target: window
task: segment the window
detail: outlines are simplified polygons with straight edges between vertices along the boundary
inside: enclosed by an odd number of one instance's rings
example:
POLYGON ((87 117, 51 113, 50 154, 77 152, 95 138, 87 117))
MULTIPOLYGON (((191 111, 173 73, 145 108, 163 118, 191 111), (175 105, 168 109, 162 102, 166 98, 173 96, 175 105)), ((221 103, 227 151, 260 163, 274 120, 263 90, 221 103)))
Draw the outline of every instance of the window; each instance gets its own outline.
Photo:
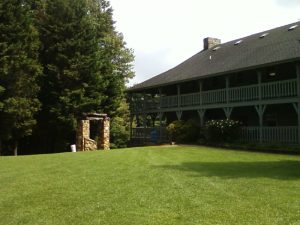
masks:
POLYGON ((213 51, 215 51, 221 48, 222 47, 218 46, 214 48, 213 47, 213 51))
POLYGON ((262 38, 266 37, 269 33, 264 33, 259 37, 262 38))
POLYGON ((243 40, 239 40, 235 42, 234 45, 240 45, 238 44, 242 43, 243 40))
POLYGON ((289 31, 293 30, 297 27, 299 26, 297 24, 292 26, 287 30, 289 31))

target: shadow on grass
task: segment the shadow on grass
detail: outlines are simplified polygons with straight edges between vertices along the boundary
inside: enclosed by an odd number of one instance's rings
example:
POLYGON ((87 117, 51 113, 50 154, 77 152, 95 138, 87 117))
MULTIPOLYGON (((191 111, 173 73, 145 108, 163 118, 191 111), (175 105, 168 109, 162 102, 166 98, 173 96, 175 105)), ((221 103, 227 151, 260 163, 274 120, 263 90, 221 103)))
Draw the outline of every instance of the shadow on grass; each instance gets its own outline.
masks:
POLYGON ((172 165, 158 166, 161 168, 173 170, 177 170, 186 171, 197 172, 201 176, 210 177, 214 176, 227 179, 228 178, 268 178, 286 180, 295 180, 300 179, 300 161, 288 160, 283 161, 272 161, 250 162, 186 162, 179 165, 172 165))

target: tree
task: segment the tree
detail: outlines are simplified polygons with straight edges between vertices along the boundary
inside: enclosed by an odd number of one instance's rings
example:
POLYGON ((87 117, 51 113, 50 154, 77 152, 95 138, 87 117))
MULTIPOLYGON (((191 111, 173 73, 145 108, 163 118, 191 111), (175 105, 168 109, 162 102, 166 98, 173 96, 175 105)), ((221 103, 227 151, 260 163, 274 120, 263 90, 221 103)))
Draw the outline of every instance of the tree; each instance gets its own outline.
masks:
POLYGON ((43 138, 50 139, 44 143, 60 143, 57 145, 53 145, 52 149, 56 148, 59 149, 65 148, 73 139, 76 126, 76 121, 82 112, 94 110, 100 107, 103 89, 105 85, 97 69, 98 65, 98 44, 96 38, 96 30, 89 15, 88 8, 86 0, 54 0, 46 2, 44 13, 40 18, 39 23, 42 45, 41 56, 41 60, 44 70, 44 76, 41 83, 41 89, 40 99, 42 103, 42 110, 38 117, 40 131, 44 129, 43 138))
POLYGON ((2 0, 0 3, 0 34, 1 32, 0 41, 0 125, 1 129, 0 140, 11 140, 13 144, 14 154, 17 155, 18 143, 20 139, 31 134, 33 126, 37 123, 34 116, 40 107, 40 103, 37 98, 39 87, 37 83, 37 79, 41 73, 41 68, 38 59, 38 52, 40 45, 38 33, 34 25, 34 12, 31 8, 29 1, 23 0, 2 0))
POLYGON ((126 44, 123 39, 123 35, 115 30, 112 15, 113 12, 108 1, 102 0, 103 1, 92 0, 93 6, 92 8, 97 10, 91 10, 97 20, 96 24, 98 25, 97 33, 100 46, 101 65, 100 69, 101 73, 105 80, 107 86, 103 93, 105 97, 102 102, 101 107, 111 118, 111 147, 113 148, 126 147, 129 137, 129 116, 128 103, 126 103, 125 95, 126 83, 135 75, 132 71, 132 63, 134 59, 132 50, 127 48, 126 49, 126 44))
POLYGON ((127 103, 124 99, 118 108, 115 116, 111 118, 110 134, 110 138, 111 148, 122 148, 127 147, 127 146, 129 139, 130 130, 129 123, 129 108, 127 103))
POLYGON ((112 117, 117 116, 119 111, 118 109, 125 100, 124 94, 128 80, 133 78, 134 74, 132 70, 132 63, 134 58, 132 49, 128 49, 123 39, 123 35, 115 30, 114 23, 112 17, 113 11, 108 1, 104 0, 90 0, 93 4, 93 9, 97 9, 91 11, 96 19, 97 29, 97 33, 100 49, 101 66, 100 69, 101 73, 105 80, 107 86, 103 93, 107 97, 103 99, 101 108, 112 117))

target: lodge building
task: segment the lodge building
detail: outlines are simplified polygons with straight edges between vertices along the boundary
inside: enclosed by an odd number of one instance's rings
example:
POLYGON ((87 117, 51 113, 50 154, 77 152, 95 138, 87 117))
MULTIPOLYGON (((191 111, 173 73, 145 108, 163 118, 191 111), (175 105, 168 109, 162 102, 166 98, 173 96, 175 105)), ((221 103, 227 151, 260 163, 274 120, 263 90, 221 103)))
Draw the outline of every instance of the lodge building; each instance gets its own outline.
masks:
POLYGON ((128 89, 130 104, 131 121, 136 120, 136 127, 131 128, 131 139, 150 139, 150 132, 156 129, 160 140, 165 139, 164 127, 169 123, 175 120, 184 120, 197 117, 202 126, 207 120, 229 118, 241 121, 243 125, 242 139, 251 142, 293 144, 300 144, 300 22, 291 24, 238 39, 222 44, 220 40, 215 38, 205 38, 203 50, 170 70, 149 79, 128 89))

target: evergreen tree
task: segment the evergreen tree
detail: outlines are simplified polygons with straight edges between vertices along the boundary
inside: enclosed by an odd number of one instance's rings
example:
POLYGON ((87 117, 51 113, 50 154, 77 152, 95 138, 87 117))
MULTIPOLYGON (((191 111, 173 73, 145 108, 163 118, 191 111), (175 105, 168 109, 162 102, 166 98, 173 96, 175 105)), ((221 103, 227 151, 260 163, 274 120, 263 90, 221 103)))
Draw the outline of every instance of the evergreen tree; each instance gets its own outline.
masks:
POLYGON ((46 3, 45 14, 40 21, 40 29, 43 46, 41 53, 41 60, 44 67, 44 75, 42 85, 42 91, 40 97, 43 107, 39 117, 40 127, 48 133, 42 134, 47 140, 43 142, 53 144, 51 151, 59 151, 64 150, 70 143, 74 142, 74 137, 77 120, 83 112, 99 111, 104 97, 103 92, 106 87, 106 82, 100 72, 99 69, 101 62, 99 55, 99 44, 97 38, 97 31, 95 21, 90 12, 89 6, 87 0, 53 0, 46 3))
POLYGON ((41 68, 38 59, 38 51, 40 44, 37 31, 34 25, 34 12, 31 8, 29 1, 23 0, 1 0, 0 5, 0 83, 0 140, 11 140, 14 148, 14 154, 17 155, 18 143, 20 139, 31 134, 32 128, 36 123, 34 117, 35 113, 40 109, 40 104, 37 98, 37 94, 39 90, 37 83, 37 79, 41 72, 41 68))
POLYGON ((127 48, 126 49, 126 44, 123 39, 123 35, 115 30, 113 18, 112 19, 113 11, 108 1, 104 0, 91 0, 93 4, 93 8, 97 10, 91 10, 95 15, 97 27, 98 25, 97 33, 100 49, 101 64, 100 71, 106 82, 107 86, 103 93, 103 95, 107 97, 103 99, 101 108, 112 117, 117 116, 123 116, 118 109, 125 101, 124 93, 126 88, 126 83, 135 75, 132 71, 132 63, 134 59, 132 50, 127 48))

